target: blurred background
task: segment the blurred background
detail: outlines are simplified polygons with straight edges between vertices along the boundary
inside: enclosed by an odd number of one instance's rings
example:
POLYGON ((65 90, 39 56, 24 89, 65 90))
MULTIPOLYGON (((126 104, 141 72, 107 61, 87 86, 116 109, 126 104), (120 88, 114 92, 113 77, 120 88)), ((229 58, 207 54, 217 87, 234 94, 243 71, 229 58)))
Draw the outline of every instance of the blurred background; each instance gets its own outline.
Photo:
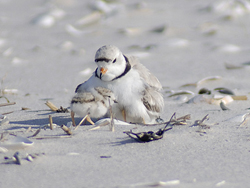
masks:
POLYGON ((250 0, 174 0, 170 1, 160 0, 155 1, 145 0, 136 0, 132 1, 124 0, 88 0, 84 1, 76 0, 40 0, 26 1, 0 0, 0 65, 1 93, 7 95, 11 99, 23 101, 24 98, 29 100, 38 99, 51 99, 60 104, 68 105, 77 85, 88 79, 96 68, 94 57, 96 50, 103 45, 110 44, 116 45, 123 53, 138 56, 143 64, 158 77, 164 87, 169 88, 177 88, 188 82, 194 82, 205 77, 218 75, 224 78, 223 85, 244 90, 249 83, 249 71, 246 65, 249 61, 250 27, 250 0), (232 65, 241 69, 231 70, 232 65))

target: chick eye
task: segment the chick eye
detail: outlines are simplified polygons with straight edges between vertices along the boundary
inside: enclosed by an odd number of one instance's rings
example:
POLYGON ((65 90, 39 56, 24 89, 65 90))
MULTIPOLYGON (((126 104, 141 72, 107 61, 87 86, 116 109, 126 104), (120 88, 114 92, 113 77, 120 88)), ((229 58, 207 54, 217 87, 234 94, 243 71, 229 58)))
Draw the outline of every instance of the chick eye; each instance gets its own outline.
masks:
POLYGON ((116 61, 116 59, 114 59, 113 62, 114 64, 116 61))

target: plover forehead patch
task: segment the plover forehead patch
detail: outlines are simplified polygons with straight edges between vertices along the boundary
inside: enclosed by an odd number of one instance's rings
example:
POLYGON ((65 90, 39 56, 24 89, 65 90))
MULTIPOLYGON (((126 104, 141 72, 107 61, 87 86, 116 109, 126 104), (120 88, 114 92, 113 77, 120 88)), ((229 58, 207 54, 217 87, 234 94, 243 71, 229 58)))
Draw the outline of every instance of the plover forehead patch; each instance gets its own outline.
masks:
POLYGON ((107 45, 103 46, 97 50, 95 57, 96 62, 97 61, 102 61, 100 60, 107 61, 112 60, 118 55, 120 51, 116 46, 110 45, 107 45))

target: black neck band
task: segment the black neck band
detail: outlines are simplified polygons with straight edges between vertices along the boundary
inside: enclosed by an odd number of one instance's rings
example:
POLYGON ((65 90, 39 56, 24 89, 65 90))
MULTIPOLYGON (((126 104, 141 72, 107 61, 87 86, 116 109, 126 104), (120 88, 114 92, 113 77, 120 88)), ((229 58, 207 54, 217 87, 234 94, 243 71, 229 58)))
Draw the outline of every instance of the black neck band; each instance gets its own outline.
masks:
POLYGON ((131 67, 130 62, 129 64, 128 58, 124 55, 123 55, 126 61, 126 67, 124 71, 121 75, 118 76, 111 80, 113 81, 120 78, 124 76, 130 71, 131 67))
MULTIPOLYGON (((130 62, 129 64, 128 58, 124 55, 123 55, 126 61, 126 67, 123 73, 120 75, 111 80, 112 81, 113 81, 122 77, 125 75, 130 71, 131 67, 130 62)), ((95 76, 99 78, 100 79, 102 79, 98 76, 97 71, 98 67, 95 71, 95 76)))

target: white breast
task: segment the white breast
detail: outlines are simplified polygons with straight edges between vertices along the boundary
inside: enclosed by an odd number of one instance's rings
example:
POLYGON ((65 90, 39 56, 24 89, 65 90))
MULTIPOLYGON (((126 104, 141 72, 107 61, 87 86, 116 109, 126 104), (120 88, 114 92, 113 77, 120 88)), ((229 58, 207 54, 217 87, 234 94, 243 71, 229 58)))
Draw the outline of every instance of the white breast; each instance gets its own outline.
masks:
POLYGON ((113 109, 116 118, 123 120, 121 113, 122 110, 125 110, 126 112, 127 121, 140 122, 141 122, 143 117, 145 120, 149 119, 146 108, 145 107, 141 100, 142 96, 142 92, 144 89, 144 83, 137 71, 136 71, 132 69, 123 77, 118 79, 107 85, 108 88, 112 90, 116 97, 117 103, 113 105, 113 109))

